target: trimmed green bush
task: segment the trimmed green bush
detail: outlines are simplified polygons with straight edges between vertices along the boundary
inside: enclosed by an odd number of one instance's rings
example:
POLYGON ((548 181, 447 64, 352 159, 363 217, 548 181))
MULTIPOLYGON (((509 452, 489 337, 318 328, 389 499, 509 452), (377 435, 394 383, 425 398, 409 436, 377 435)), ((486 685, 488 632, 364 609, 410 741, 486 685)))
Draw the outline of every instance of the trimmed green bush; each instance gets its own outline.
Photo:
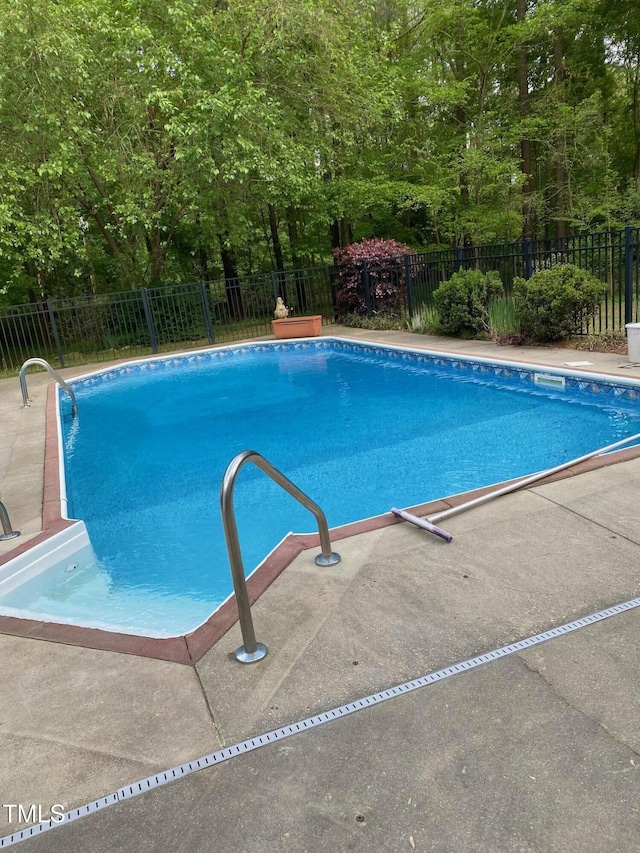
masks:
POLYGON ((443 332, 453 335, 475 334, 490 331, 488 307, 491 298, 504 296, 503 286, 498 272, 494 271, 483 273, 477 270, 463 270, 455 273, 434 292, 433 297, 438 314, 440 327, 443 332))
POLYGON ((577 333, 587 319, 593 316, 598 310, 606 291, 606 285, 589 272, 571 264, 563 264, 536 273, 528 280, 516 278, 513 285, 513 295, 523 334, 544 341, 560 340, 577 333))

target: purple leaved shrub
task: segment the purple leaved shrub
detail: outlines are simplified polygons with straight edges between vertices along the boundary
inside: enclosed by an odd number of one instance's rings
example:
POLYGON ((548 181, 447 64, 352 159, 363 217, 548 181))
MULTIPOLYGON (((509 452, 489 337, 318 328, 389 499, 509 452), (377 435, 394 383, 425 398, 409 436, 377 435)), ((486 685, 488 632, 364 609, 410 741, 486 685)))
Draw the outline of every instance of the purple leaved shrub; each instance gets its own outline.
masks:
POLYGON ((367 315, 367 300, 363 273, 366 261, 368 267, 369 279, 370 305, 372 313, 393 316, 399 315, 405 302, 404 263, 403 259, 405 255, 411 255, 415 252, 408 246, 390 239, 371 238, 334 250, 334 255, 337 272, 337 314, 339 319, 347 314, 367 315))

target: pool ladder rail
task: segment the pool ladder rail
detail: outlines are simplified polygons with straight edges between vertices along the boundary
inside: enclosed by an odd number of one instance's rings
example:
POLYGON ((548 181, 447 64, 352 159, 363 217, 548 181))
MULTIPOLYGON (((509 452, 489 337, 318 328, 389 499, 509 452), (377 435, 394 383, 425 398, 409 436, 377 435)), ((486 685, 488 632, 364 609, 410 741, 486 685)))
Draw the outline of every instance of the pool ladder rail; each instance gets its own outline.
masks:
POLYGON ((0 541, 10 540, 20 535, 20 531, 13 530, 5 505, 0 500, 0 522, 3 531, 0 535, 0 541))
POLYGON ((321 544, 321 553, 315 557, 316 564, 324 567, 336 565, 342 559, 332 549, 327 521, 322 509, 260 454, 252 450, 246 450, 237 454, 230 462, 223 477, 220 494, 221 514, 231 570, 243 643, 235 652, 236 659, 242 663, 253 663, 265 658, 268 648, 263 644, 256 641, 234 510, 233 495, 236 478, 240 470, 246 463, 251 462, 259 468, 314 515, 318 524, 321 544))
POLYGON ((28 407, 31 401, 29 399, 26 380, 26 368, 32 365, 38 365, 44 367, 53 377, 58 384, 69 394, 72 404, 72 417, 77 417, 78 409, 75 393, 53 367, 45 360, 41 358, 34 357, 26 360, 21 367, 19 374, 20 383, 23 401, 23 407, 28 407))

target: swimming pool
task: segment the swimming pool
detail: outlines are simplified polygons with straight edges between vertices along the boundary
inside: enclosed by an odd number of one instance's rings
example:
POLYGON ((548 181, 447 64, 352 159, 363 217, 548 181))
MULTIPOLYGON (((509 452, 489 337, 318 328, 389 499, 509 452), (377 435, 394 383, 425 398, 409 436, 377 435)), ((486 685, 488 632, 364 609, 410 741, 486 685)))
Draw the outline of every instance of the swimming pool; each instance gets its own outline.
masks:
MULTIPOLYGON (((326 339, 310 341, 236 346, 124 365, 73 381, 81 415, 72 420, 66 398, 61 401, 68 515, 85 520, 93 548, 77 560, 66 560, 1 596, 0 612, 159 637, 184 634, 203 622, 231 593, 232 587, 219 513, 218 494, 223 471, 237 451, 256 449, 321 505, 333 526, 543 469, 640 431, 639 393, 634 383, 475 360, 326 339)), ((289 530, 313 530, 313 517, 259 471, 244 468, 236 486, 235 503, 245 566, 251 571, 289 530)))

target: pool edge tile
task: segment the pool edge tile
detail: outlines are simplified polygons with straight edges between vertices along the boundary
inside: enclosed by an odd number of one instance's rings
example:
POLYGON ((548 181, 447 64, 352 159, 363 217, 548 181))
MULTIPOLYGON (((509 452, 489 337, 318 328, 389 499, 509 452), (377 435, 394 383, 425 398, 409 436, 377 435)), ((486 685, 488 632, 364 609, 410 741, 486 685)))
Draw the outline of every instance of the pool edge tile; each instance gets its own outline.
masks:
POLYGON ((19 637, 28 637, 33 638, 32 634, 41 628, 44 623, 38 620, 24 619, 8 616, 0 615, 0 634, 2 634, 19 637))
POLYGON ((97 629, 51 622, 42 622, 28 634, 29 639, 35 639, 88 648, 93 650, 129 654, 163 660, 186 665, 192 664, 186 642, 184 637, 164 638, 153 638, 113 632, 97 629))

